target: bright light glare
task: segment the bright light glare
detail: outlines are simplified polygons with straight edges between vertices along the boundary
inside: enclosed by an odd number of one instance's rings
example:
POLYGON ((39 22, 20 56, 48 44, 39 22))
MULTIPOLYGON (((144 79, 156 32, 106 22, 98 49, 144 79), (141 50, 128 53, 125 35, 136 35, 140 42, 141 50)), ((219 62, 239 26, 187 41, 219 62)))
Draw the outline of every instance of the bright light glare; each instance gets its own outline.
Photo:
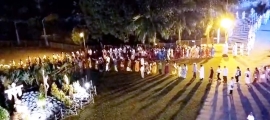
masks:
POLYGON ((89 89, 90 87, 90 83, 85 83, 85 85, 84 85, 86 89, 89 89))
POLYGON ((233 23, 234 22, 230 19, 226 18, 224 19, 222 19, 221 24, 222 27, 227 29, 231 27, 233 23))
POLYGON ((84 37, 84 33, 82 32, 78 35, 80 35, 80 37, 84 37))

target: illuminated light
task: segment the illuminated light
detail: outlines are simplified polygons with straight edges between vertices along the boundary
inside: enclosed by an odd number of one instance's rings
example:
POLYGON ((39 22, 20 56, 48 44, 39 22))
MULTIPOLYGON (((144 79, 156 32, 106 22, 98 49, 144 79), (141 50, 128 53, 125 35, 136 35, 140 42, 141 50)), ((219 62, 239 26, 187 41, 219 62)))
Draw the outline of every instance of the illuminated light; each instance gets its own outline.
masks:
POLYGON ((80 35, 80 37, 84 37, 84 33, 82 32, 78 35, 80 35))
POLYGON ((84 85, 86 89, 89 89, 90 87, 90 83, 85 83, 85 85, 84 85))
POLYGON ((225 28, 226 29, 230 28, 231 26, 232 28, 233 22, 231 19, 225 18, 226 19, 222 19, 221 23, 221 27, 225 28))

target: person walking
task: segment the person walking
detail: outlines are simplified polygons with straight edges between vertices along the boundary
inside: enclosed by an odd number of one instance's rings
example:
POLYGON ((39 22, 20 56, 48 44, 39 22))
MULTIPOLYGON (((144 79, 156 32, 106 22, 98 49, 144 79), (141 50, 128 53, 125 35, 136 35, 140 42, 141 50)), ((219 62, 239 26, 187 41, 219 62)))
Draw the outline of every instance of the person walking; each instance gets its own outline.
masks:
POLYGON ((236 74, 235 75, 236 83, 240 82, 239 81, 239 77, 241 76, 241 71, 239 66, 237 66, 236 74))
POLYGON ((220 66, 218 66, 217 73, 217 81, 221 81, 221 80, 220 76, 221 72, 220 66))
POLYGON ((209 82, 212 82, 214 74, 214 71, 212 67, 210 69, 209 82))

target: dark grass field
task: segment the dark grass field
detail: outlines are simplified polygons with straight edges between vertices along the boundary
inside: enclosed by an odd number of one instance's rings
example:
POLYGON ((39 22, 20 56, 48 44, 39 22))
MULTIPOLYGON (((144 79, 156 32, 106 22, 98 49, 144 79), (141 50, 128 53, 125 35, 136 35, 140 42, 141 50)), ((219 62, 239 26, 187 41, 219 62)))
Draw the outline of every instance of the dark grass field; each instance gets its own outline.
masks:
MULTIPOLYGON (((183 120, 194 120, 196 119, 205 100, 210 90, 215 87, 208 82, 209 70, 211 66, 216 70, 219 65, 228 67, 229 71, 229 75, 234 76, 236 66, 240 66, 243 70, 247 67, 249 67, 253 70, 257 66, 264 65, 269 63, 269 57, 266 56, 269 54, 269 47, 264 42, 256 46, 264 46, 262 47, 254 47, 260 51, 254 50, 251 56, 235 57, 236 58, 230 56, 227 58, 217 57, 210 59, 182 60, 176 62, 179 64, 187 64, 189 69, 187 79, 180 79, 175 76, 169 75, 150 75, 143 79, 140 78, 140 73, 130 72, 131 73, 125 72, 110 72, 101 74, 92 70, 90 74, 97 86, 98 95, 95 99, 96 103, 85 106, 79 113, 77 116, 70 116, 64 120, 166 120, 170 119, 183 120), (191 79, 192 63, 203 64, 205 67, 205 80, 201 81, 197 79, 191 79)), ((3 63, 7 63, 11 60, 19 61, 19 59, 25 59, 29 56, 37 56, 50 55, 54 53, 60 53, 62 50, 46 49, 36 49, 20 49, 0 50, 0 58, 3 63)), ((218 52, 216 56, 220 56, 218 52)))
MULTIPOLYGON (((65 120, 98 120, 102 119, 111 120, 140 120, 173 119, 184 119, 195 120, 198 113, 205 98, 207 94, 210 89, 211 85, 208 81, 208 79, 201 81, 197 79, 192 79, 189 73, 186 79, 177 78, 177 76, 169 75, 150 75, 143 79, 140 78, 140 73, 132 72, 131 73, 125 72, 120 73, 112 72, 104 73, 97 82, 98 90, 98 95, 95 100, 96 102, 95 104, 87 106, 82 110, 78 116, 73 116, 65 120)), ((184 60, 177 62, 180 64, 188 64, 189 72, 191 72, 192 68, 191 65, 195 62, 199 64, 208 64, 205 69, 210 68, 209 61, 220 62, 221 58, 213 58, 215 59, 192 60, 184 60)), ((205 74, 208 77, 209 74, 207 70, 205 74)))

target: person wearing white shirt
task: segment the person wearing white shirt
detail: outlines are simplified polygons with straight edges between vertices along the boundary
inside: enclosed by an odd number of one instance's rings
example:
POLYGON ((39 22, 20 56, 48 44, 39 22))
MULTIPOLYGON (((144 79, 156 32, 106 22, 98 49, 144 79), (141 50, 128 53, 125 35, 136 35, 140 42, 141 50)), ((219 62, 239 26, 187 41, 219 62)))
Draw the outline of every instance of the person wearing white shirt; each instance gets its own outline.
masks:
POLYGON ((144 62, 144 58, 141 58, 140 60, 140 64, 142 65, 146 64, 144 62))
POLYGON ((252 112, 248 115, 247 120, 255 120, 255 117, 254 117, 252 112))
POLYGON ((231 77, 231 80, 229 84, 228 85, 229 90, 229 94, 231 97, 233 92, 234 86, 235 81, 234 83, 234 77, 231 77))
POLYGON ((218 66, 217 73, 217 80, 220 81, 221 80, 220 76, 221 72, 220 66, 218 66))
POLYGON ((144 65, 141 65, 140 71, 141 73, 141 77, 144 78, 144 74, 145 70, 144 65))
POLYGON ((250 87, 251 79, 250 81, 251 76, 250 75, 250 71, 248 67, 247 70, 245 73, 245 81, 247 86, 250 87))
POLYGON ((223 82, 226 83, 227 83, 228 70, 226 67, 227 66, 224 66, 223 73, 223 82))
POLYGON ((199 71, 198 70, 200 79, 201 80, 205 79, 204 78, 204 67, 205 66, 201 65, 199 71))

